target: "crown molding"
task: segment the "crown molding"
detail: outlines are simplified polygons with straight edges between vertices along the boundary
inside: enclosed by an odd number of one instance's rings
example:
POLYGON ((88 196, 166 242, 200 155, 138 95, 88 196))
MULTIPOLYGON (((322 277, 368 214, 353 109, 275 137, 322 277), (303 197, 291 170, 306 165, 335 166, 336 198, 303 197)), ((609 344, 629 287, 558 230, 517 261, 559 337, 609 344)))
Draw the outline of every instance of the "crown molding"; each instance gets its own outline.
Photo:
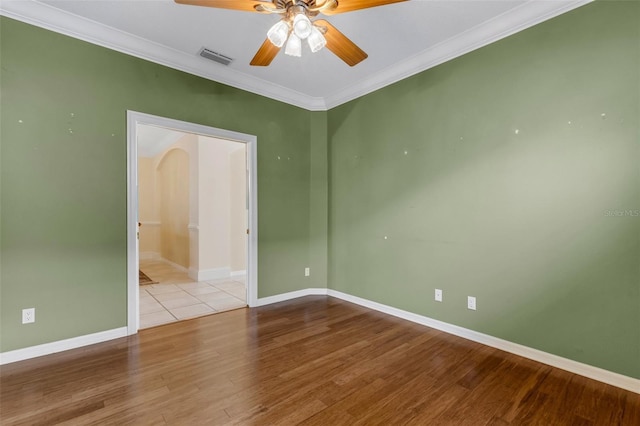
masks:
POLYGON ((584 5, 590 3, 595 0, 530 0, 523 4, 476 26, 462 33, 432 47, 406 60, 400 62, 377 73, 344 90, 337 92, 325 97, 326 108, 330 109, 375 91, 409 77, 475 50, 584 5))
POLYGON ((0 4, 0 14, 30 24, 172 68, 256 94, 312 111, 325 111, 377 90, 516 33, 591 2, 594 0, 531 0, 498 16, 395 65, 388 67, 353 85, 324 97, 315 97, 245 74, 226 68, 211 69, 209 63, 202 62, 200 58, 168 47, 56 8, 35 0, 5 1, 0 4))
POLYGON ((35 0, 23 0, 19 1, 1 1, 0 6, 0 14, 7 17, 91 43, 217 82, 309 110, 327 110, 322 98, 312 97, 285 87, 226 68, 219 67, 211 68, 211 64, 198 57, 125 32, 103 24, 59 9, 35 0))

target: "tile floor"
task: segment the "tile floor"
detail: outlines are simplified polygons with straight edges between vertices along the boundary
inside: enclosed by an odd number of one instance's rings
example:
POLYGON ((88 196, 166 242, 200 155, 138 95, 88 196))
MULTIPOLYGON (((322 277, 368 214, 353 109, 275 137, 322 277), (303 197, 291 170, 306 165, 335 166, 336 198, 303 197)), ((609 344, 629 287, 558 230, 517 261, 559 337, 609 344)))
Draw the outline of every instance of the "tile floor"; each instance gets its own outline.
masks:
POLYGON ((246 291, 245 276, 235 276, 230 278, 197 282, 188 277, 187 273, 180 270, 165 262, 154 260, 140 260, 140 269, 152 279, 159 283, 140 286, 139 290, 140 298, 140 329, 147 328, 181 320, 244 307, 246 306, 246 291))

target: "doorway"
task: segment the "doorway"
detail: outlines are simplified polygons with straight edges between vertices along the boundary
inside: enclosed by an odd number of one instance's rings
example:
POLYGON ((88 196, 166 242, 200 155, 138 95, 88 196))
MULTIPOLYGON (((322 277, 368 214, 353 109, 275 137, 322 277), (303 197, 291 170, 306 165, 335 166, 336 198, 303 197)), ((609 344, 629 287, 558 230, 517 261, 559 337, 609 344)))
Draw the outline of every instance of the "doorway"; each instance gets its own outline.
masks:
POLYGON ((256 140, 255 136, 129 111, 128 118, 128 331, 132 335, 140 328, 212 313, 241 306, 253 306, 257 297, 257 243, 256 140))

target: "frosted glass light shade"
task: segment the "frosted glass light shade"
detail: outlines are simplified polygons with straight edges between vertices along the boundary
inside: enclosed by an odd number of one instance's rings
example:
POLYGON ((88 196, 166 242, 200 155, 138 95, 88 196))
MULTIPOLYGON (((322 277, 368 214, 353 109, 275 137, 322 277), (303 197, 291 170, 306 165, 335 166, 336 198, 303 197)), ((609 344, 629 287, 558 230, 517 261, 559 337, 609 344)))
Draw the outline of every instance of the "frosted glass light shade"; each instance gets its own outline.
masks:
POLYGON ((301 39, 294 33, 292 33, 289 38, 285 50, 285 54, 296 57, 301 57, 301 39))
POLYGON ((303 14, 297 14, 294 19, 293 24, 293 31, 300 39, 304 39, 308 37, 311 33, 313 27, 309 19, 303 14))
POLYGON ((314 26, 313 26, 310 34, 307 39, 308 44, 312 52, 314 53, 322 49, 326 44, 326 40, 322 33, 314 26))
POLYGON ((277 47, 282 47, 287 39, 289 32, 289 26, 285 21, 281 20, 271 27, 267 33, 267 37, 271 42, 273 44, 277 47))

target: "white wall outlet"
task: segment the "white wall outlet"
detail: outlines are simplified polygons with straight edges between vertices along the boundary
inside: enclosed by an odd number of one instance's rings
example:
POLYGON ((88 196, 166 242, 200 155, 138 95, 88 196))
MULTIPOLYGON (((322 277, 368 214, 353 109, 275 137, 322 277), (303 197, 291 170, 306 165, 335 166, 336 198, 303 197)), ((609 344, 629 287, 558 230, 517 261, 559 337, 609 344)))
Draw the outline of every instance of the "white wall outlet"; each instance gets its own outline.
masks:
POLYGON ((305 276, 310 276, 310 269, 311 268, 307 267, 305 269, 305 276))
POLYGON ((468 296, 467 306, 469 310, 476 310, 476 297, 470 296, 468 296))
POLYGON ((435 301, 442 302, 443 298, 443 293, 441 289, 435 289, 435 301))
POLYGON ((34 323, 35 321, 35 308, 27 308, 22 310, 22 324, 34 323))

